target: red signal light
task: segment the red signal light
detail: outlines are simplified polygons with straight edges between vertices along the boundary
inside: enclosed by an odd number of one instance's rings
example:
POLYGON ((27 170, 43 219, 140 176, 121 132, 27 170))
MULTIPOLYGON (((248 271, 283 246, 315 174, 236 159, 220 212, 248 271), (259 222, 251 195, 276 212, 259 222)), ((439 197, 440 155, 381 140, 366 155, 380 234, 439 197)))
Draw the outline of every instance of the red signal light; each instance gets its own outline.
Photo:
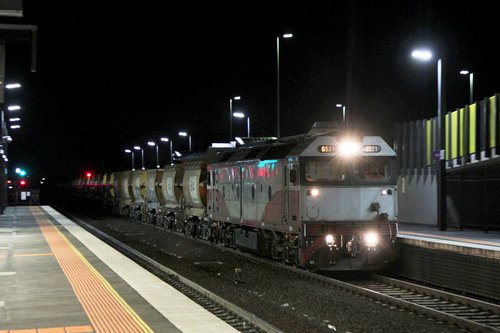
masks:
POLYGON ((86 178, 91 178, 92 176, 92 172, 88 171, 85 173, 86 178))
POLYGON ((19 185, 23 187, 27 185, 27 181, 23 179, 19 181, 19 185))

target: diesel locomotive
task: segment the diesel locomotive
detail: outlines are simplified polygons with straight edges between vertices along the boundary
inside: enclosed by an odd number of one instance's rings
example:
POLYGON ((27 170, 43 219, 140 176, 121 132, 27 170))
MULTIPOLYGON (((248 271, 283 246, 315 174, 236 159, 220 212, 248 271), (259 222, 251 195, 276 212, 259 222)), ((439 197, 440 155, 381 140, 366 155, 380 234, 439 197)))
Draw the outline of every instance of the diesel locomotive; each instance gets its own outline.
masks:
POLYGON ((340 130, 324 128, 318 122, 307 134, 286 139, 266 138, 237 138, 237 145, 212 145, 203 156, 182 159, 179 163, 168 165, 161 169, 113 172, 97 176, 89 180, 79 180, 76 185, 81 190, 89 192, 117 213, 128 216, 133 219, 183 233, 190 236, 233 247, 313 270, 378 270, 394 258, 394 242, 398 232, 397 217, 396 152, 379 136, 362 136, 340 130))

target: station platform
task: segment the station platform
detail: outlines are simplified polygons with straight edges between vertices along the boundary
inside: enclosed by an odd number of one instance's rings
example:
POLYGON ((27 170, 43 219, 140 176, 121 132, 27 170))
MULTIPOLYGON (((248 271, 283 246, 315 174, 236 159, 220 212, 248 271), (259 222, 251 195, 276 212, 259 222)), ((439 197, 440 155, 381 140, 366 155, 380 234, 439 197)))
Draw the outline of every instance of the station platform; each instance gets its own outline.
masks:
POLYGON ((483 297, 493 301, 500 302, 500 244, 500 232, 468 229, 460 230, 449 228, 445 231, 441 231, 436 227, 400 223, 399 232, 396 244, 398 255, 398 260, 392 269, 395 275, 453 291, 483 297))
POLYGON ((239 332, 137 264, 48 206, 21 207, 7 207, 4 215, 0 215, 0 333, 81 333, 104 332, 115 333, 134 332, 239 332))
POLYGON ((430 248, 431 249, 448 251, 475 256, 500 260, 500 231, 490 231, 487 233, 481 230, 476 230, 468 229, 460 230, 449 228, 445 231, 440 231, 437 227, 424 225, 408 224, 400 223, 399 227, 398 242, 405 244, 430 248))

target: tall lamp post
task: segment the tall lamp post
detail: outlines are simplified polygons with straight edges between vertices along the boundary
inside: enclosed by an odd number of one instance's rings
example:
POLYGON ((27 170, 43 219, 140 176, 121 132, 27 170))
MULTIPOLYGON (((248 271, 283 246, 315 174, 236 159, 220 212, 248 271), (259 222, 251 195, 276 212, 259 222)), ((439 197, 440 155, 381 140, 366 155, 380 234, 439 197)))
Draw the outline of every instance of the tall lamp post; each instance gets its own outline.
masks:
MULTIPOLYGON (((247 137, 250 137, 250 118, 248 115, 247 120, 247 137)), ((245 114, 240 112, 236 112, 232 114, 234 115, 232 116, 239 118, 245 118, 245 114)))
POLYGON ((337 109, 338 108, 342 108, 342 116, 343 122, 345 125, 346 119, 346 106, 342 104, 336 104, 337 109))
MULTIPOLYGON (((447 217, 446 194, 446 186, 445 145, 445 112, 446 108, 445 104, 444 87, 444 73, 443 62, 441 58, 438 58, 437 63, 437 126, 439 155, 439 159, 437 171, 437 222, 439 230, 444 231, 447 229, 447 217)), ((423 49, 417 49, 412 52, 412 57, 421 61, 430 61, 433 56, 431 51, 423 49)))
POLYGON ((232 123, 233 111, 232 103, 233 105, 233 100, 240 100, 241 98, 240 96, 237 96, 230 98, 229 105, 229 121, 230 119, 229 131, 230 135, 229 136, 229 140, 230 142, 233 138, 232 133, 232 123))
POLYGON ((189 134, 185 131, 181 131, 177 133, 179 134, 178 135, 182 137, 188 137, 189 143, 189 152, 192 152, 192 139, 190 134, 189 134))
POLYGON ((142 170, 145 170, 144 161, 144 152, 143 148, 142 148, 139 146, 134 146, 134 150, 141 151, 141 158, 142 170))
MULTIPOLYGON (((280 36, 277 36, 276 40, 277 54, 277 107, 277 136, 279 139, 280 135, 280 36)), ((288 33, 282 35, 282 38, 292 38, 294 34, 288 33)))
POLYGON ((162 142, 169 142, 170 144, 170 163, 172 166, 173 162, 173 154, 172 156, 173 150, 173 140, 169 140, 169 138, 165 137, 161 137, 160 140, 162 142))
POLYGON ((156 168, 158 169, 160 168, 159 161, 159 149, 158 144, 154 141, 149 141, 147 142, 148 146, 155 147, 156 151, 156 168))
POLYGON ((468 71, 469 70, 461 70, 460 73, 462 75, 469 75, 469 103, 472 104, 473 104, 474 101, 473 96, 473 73, 468 71))
POLYGON ((125 153, 130 154, 131 154, 131 161, 132 171, 135 171, 135 162, 134 151, 130 149, 124 149, 125 153))

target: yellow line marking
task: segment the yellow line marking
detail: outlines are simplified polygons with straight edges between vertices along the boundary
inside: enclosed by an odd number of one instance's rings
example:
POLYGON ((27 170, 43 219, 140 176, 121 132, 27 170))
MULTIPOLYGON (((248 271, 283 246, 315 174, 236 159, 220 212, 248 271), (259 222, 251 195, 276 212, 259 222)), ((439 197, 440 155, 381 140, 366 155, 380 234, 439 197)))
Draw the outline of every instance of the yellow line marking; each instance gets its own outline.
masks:
POLYGON ((96 332, 118 333, 127 332, 143 332, 152 333, 152 330, 123 299, 108 282, 88 261, 62 233, 59 229, 50 222, 41 211, 39 207, 31 207, 30 210, 40 228, 40 229, 72 287, 77 297, 82 305, 96 332))

